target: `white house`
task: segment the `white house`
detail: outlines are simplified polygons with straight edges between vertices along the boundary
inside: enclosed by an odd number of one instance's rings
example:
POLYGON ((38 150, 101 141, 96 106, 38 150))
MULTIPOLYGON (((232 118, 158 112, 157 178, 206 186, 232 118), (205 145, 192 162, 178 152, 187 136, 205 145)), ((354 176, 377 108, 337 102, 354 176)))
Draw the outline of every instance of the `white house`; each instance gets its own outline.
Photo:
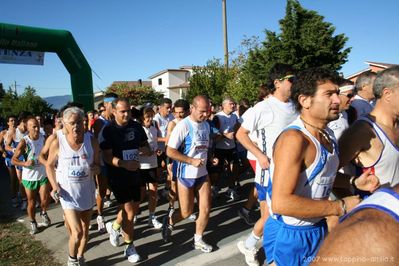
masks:
POLYGON ((150 76, 152 87, 157 91, 163 93, 165 97, 170 98, 174 103, 178 99, 183 98, 186 94, 187 90, 189 87, 189 79, 193 72, 192 66, 183 66, 178 69, 167 69, 159 72, 150 76))

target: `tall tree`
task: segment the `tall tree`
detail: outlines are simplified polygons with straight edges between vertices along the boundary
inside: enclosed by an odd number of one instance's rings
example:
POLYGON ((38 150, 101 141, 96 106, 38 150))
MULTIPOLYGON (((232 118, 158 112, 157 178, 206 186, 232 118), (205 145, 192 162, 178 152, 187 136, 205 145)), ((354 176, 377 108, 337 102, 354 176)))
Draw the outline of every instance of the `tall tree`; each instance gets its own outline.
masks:
POLYGON ((335 71, 339 70, 346 61, 351 48, 344 49, 346 42, 349 39, 343 34, 334 35, 335 27, 330 23, 324 21, 324 17, 314 11, 305 9, 301 6, 298 0, 287 0, 286 13, 285 17, 279 22, 281 33, 277 33, 269 30, 265 31, 266 37, 261 46, 254 49, 249 53, 248 59, 244 67, 244 71, 247 71, 257 85, 264 83, 267 78, 270 68, 276 63, 285 63, 292 64, 295 68, 300 70, 312 67, 325 67, 335 71))

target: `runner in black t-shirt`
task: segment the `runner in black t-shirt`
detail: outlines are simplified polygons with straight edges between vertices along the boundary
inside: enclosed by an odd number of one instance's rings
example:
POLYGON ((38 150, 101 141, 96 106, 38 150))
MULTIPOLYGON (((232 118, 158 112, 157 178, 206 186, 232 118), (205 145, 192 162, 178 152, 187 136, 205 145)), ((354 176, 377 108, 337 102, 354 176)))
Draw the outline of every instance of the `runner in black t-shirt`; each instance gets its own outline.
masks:
POLYGON ((139 153, 149 154, 150 150, 145 132, 140 124, 131 120, 130 105, 126 99, 115 99, 112 104, 115 121, 106 127, 103 132, 104 140, 101 144, 101 148, 103 151, 103 157, 108 169, 109 185, 113 192, 117 201, 120 205, 120 210, 115 221, 106 224, 106 228, 110 236, 110 241, 113 246, 119 246, 119 233, 121 226, 123 230, 126 247, 124 253, 128 260, 133 263, 139 261, 140 257, 137 253, 133 244, 134 216, 139 207, 140 198, 139 153))

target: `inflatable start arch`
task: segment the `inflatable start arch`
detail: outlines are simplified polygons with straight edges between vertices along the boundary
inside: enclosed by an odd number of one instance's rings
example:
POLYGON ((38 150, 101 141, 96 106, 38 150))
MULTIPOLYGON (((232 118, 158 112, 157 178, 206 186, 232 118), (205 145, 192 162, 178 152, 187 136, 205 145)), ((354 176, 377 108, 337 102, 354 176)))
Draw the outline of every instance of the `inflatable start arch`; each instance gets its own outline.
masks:
POLYGON ((71 78, 71 84, 73 101, 79 102, 83 104, 86 111, 93 109, 94 101, 91 69, 88 63, 73 37, 69 31, 40 28, 10 24, 0 23, 0 48, 11 50, 20 50, 46 52, 52 52, 56 53, 69 73, 71 78))

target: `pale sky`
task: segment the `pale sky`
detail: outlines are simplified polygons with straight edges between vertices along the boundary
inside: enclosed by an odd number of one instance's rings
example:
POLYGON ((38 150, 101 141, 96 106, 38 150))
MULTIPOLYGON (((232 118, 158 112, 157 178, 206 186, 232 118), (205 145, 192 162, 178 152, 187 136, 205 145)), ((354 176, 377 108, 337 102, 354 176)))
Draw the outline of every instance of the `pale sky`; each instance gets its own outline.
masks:
MULTIPOLYGON (((121 0, 117 1, 93 0, 43 0, 39 1, 25 0, 1 0, 2 13, 0 22, 46 28, 67 30, 71 32, 89 63, 93 71, 93 91, 105 90, 114 80, 148 80, 149 76, 162 70, 187 65, 205 65, 207 61, 213 58, 223 58, 222 9, 222 0, 149 0, 143 1, 121 0)), ((365 61, 370 61, 399 64, 399 49, 398 20, 399 0, 372 0, 324 0, 320 1, 308 0, 301 0, 302 7, 316 11, 336 27, 335 34, 344 33, 349 39, 347 46, 352 48, 348 61, 341 70, 346 76, 366 68, 365 61)), ((238 49, 241 41, 246 37, 257 36, 263 41, 265 29, 279 31, 278 21, 284 17, 286 1, 280 0, 227 0, 227 6, 229 51, 238 49)), ((35 88, 41 97, 71 94, 69 74, 56 54, 46 53, 44 66, 0 64, 0 80, 6 89, 16 81, 19 94, 29 85, 35 88)))

